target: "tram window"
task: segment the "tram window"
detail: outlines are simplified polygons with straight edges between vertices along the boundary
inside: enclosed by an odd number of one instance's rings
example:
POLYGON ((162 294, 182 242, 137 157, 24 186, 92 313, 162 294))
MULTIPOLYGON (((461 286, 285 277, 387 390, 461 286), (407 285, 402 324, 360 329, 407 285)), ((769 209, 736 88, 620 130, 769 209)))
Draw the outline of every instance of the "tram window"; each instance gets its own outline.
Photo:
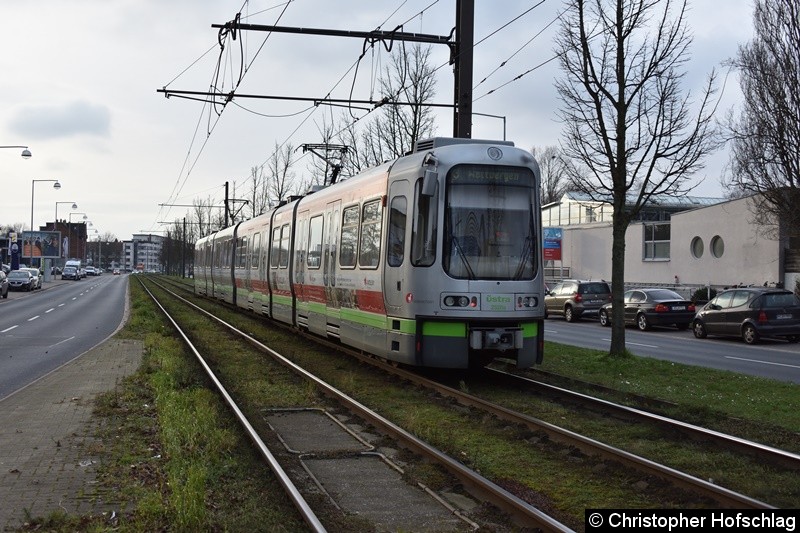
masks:
POLYGON ((252 240, 251 263, 250 268, 254 270, 259 270, 260 257, 261 253, 261 233, 255 233, 252 240))
POLYGON ((289 224, 284 224, 281 229, 280 252, 279 264, 280 268, 285 268, 288 266, 289 254, 290 228, 289 224))
POLYGON ((421 191, 423 179, 419 179, 415 186, 415 198, 416 202, 412 230, 412 238, 411 261, 414 266, 429 266, 433 264, 436 256, 437 246, 438 196, 438 184, 432 196, 422 195, 421 191))
POLYGON ((401 266, 404 260, 406 219, 407 217, 407 200, 405 196, 397 196, 392 199, 390 209, 388 244, 388 264, 394 267, 401 266))
POLYGON ((277 268, 278 266, 279 255, 280 245, 280 228, 277 227, 273 229, 272 243, 270 257, 270 268, 277 268))
POLYGON ((354 267, 356 262, 356 255, 358 234, 359 211, 358 206, 351 206, 343 210, 341 235, 340 242, 339 264, 343 267, 354 267))
POLYGON ((314 217, 310 220, 307 257, 307 265, 309 269, 319 269, 321 265, 321 261, 323 234, 323 215, 319 215, 314 217))
POLYGON ((236 268, 241 269, 246 268, 247 248, 247 237, 242 237, 237 240, 237 247, 236 251, 237 255, 236 268))
POLYGON ((373 268, 378 266, 380 254, 381 220, 381 200, 376 200, 365 203, 362 210, 361 230, 359 244, 359 266, 369 268, 373 268))

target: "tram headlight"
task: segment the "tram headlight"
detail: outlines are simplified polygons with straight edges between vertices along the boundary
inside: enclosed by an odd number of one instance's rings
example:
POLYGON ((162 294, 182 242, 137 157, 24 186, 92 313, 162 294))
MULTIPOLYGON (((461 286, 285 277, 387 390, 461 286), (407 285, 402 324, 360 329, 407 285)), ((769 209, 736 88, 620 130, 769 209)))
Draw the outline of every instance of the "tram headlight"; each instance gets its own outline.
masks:
POLYGON ((474 308, 478 306, 478 301, 477 297, 473 296, 472 297, 465 295, 448 295, 443 298, 442 302, 445 307, 450 307, 463 308, 470 307, 474 308))
POLYGON ((517 300, 517 308, 530 308, 538 306, 538 298, 534 296, 520 296, 517 300))

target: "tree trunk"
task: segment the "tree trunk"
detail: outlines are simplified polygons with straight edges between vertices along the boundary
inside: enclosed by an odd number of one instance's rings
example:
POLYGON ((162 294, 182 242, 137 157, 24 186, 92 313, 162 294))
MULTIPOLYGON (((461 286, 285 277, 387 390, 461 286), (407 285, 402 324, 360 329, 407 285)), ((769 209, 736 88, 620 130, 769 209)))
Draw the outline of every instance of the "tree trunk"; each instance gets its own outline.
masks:
POLYGON ((611 342, 609 355, 614 356, 624 355, 626 349, 625 340, 624 306, 623 302, 625 273, 625 236, 628 224, 624 217, 615 212, 612 229, 612 275, 611 283, 612 293, 612 321, 611 342))

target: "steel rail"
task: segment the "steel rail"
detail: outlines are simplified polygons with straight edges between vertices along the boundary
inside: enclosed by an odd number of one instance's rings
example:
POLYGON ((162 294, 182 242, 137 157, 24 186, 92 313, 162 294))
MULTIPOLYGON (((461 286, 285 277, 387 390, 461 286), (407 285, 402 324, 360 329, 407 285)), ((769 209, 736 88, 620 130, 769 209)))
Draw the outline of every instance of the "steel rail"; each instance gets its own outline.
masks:
POLYGON ((494 368, 487 368, 487 370, 509 380, 520 381, 527 385, 544 391, 546 395, 559 395, 578 402, 632 418, 662 425, 674 430, 680 431, 697 440, 710 441, 757 456, 770 461, 774 464, 800 471, 800 455, 795 453, 752 441, 657 414, 573 391, 494 368))

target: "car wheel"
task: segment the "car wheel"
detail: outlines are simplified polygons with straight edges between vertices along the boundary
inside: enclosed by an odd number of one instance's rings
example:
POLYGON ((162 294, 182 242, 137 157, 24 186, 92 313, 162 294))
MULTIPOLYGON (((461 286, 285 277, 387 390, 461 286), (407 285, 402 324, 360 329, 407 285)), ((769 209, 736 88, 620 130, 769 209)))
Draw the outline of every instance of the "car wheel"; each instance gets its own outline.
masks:
POLYGON ((637 324, 638 328, 642 331, 646 331, 650 329, 651 327, 649 322, 647 318, 644 314, 639 314, 637 317, 637 324))
POLYGON ((599 319, 600 325, 604 327, 608 327, 612 325, 611 324, 610 319, 606 310, 600 310, 599 313, 599 319))
POLYGON ((742 329, 742 337, 745 343, 752 345, 759 341, 759 335, 755 328, 752 324, 746 324, 742 329))
POLYGON ((571 322, 575 321, 576 317, 574 316, 572 307, 570 306, 566 306, 564 310, 564 317, 567 322, 571 322))
POLYGON ((688 329, 688 328, 690 324, 686 323, 677 323, 676 325, 677 329, 682 331, 688 329))
POLYGON ((703 323, 699 321, 695 321, 693 325, 693 332, 695 337, 699 339, 703 339, 707 337, 707 332, 705 327, 703 323))

